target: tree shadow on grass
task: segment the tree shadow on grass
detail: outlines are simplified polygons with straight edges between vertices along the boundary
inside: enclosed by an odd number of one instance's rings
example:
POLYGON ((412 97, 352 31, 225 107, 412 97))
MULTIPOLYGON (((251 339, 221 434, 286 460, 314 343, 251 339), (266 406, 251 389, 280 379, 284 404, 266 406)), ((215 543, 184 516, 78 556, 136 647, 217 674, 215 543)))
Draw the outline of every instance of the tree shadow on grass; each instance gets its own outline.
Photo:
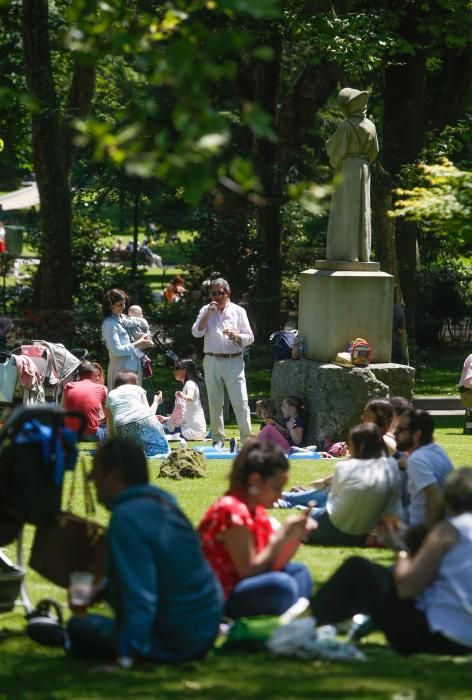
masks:
POLYGON ((421 700, 465 700, 470 697, 472 658, 464 660, 422 655, 408 658, 399 657, 382 645, 363 645, 369 659, 365 663, 308 661, 275 658, 264 652, 226 655, 211 655, 203 662, 170 666, 148 666, 142 670, 106 672, 93 663, 64 657, 60 651, 39 647, 23 637, 0 642, 0 698, 7 700, 21 698, 40 700, 81 700, 130 697, 136 700, 151 698, 162 700, 179 700, 186 697, 196 700, 241 699, 302 700, 316 698, 324 700, 347 698, 390 700, 397 694, 421 700))

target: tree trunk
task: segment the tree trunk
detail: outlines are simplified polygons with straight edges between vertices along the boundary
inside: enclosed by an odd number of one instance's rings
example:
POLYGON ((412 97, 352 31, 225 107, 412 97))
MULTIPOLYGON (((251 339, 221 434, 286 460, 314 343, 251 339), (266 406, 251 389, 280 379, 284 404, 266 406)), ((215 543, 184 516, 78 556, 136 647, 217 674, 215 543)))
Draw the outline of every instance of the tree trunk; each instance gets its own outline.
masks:
MULTIPOLYGON (((254 301, 257 323, 260 337, 267 337, 271 331, 278 329, 280 324, 282 272, 281 249, 281 232, 280 209, 282 201, 282 176, 278 161, 278 144, 264 139, 256 139, 254 145, 256 169, 262 185, 262 195, 265 201, 256 210, 257 227, 261 243, 262 258, 258 273, 257 290, 254 301)), ((275 125, 277 120, 277 105, 281 65, 281 46, 280 37, 276 36, 272 45, 274 49, 274 59, 269 62, 258 62, 255 67, 255 99, 266 112, 271 115, 275 125)))
MULTIPOLYGON (((424 134, 426 89, 426 69, 427 55, 425 50, 418 48, 414 54, 399 57, 398 64, 387 68, 385 76, 384 125, 384 161, 387 169, 396 179, 405 164, 412 163, 417 159, 421 147, 424 134)), ((397 220, 396 226, 396 240, 399 278, 405 306, 406 323, 409 337, 415 338, 416 291, 415 286, 418 253, 416 224, 397 220)), ((412 41, 421 41, 416 35, 417 18, 409 15, 404 21, 409 24, 405 29, 405 36, 412 41)))
POLYGON ((71 201, 69 184, 64 159, 63 133, 61 128, 50 53, 47 0, 23 0, 22 27, 24 58, 27 87, 34 104, 32 115, 32 132, 33 160, 41 204, 42 236, 42 254, 40 268, 40 310, 72 309, 71 215, 71 201))
POLYGON ((396 243, 395 219, 387 216, 387 212, 393 208, 393 198, 392 194, 393 184, 393 178, 377 161, 372 168, 372 196, 371 200, 373 244, 376 260, 381 264, 381 269, 395 278, 395 303, 403 303, 401 288, 398 270, 396 243))
POLYGON ((89 111, 95 88, 95 66, 82 64, 75 60, 65 113, 61 110, 56 94, 50 48, 47 0, 22 0, 22 34, 26 84, 33 105, 31 118, 32 130, 33 162, 41 203, 42 242, 39 276, 39 306, 41 311, 72 310, 72 259, 71 250, 72 228, 72 211, 69 175, 72 158, 72 137, 71 120, 77 117, 85 117, 89 111))

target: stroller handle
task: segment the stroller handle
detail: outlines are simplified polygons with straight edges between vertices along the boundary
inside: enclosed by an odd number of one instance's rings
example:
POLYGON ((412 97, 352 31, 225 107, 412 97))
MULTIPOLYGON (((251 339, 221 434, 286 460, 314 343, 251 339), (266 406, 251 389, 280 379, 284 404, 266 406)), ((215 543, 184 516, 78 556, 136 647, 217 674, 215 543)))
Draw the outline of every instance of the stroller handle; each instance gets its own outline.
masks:
POLYGON ((9 433, 14 430, 18 425, 35 418, 40 419, 48 416, 52 417, 52 422, 54 427, 64 424, 66 418, 76 418, 79 422, 79 427, 77 430, 78 437, 82 436, 85 431, 87 424, 85 415, 79 411, 65 411, 62 407, 52 404, 48 404, 24 408, 22 405, 15 408, 7 419, 0 433, 0 443, 1 441, 1 436, 9 433))

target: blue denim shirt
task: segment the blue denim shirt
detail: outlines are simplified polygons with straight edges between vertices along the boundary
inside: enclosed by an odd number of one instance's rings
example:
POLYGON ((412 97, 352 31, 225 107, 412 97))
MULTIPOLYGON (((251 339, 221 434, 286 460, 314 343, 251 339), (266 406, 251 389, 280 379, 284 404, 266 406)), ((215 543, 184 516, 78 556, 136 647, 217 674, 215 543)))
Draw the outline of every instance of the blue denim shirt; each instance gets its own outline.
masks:
POLYGON ((111 504, 112 513, 107 536, 107 547, 110 602, 116 614, 119 637, 119 655, 136 655, 162 661, 175 661, 193 656, 205 651, 215 638, 223 612, 223 598, 221 588, 201 551, 199 540, 191 525, 177 506, 174 497, 151 485, 140 485, 128 488, 117 496, 111 504))

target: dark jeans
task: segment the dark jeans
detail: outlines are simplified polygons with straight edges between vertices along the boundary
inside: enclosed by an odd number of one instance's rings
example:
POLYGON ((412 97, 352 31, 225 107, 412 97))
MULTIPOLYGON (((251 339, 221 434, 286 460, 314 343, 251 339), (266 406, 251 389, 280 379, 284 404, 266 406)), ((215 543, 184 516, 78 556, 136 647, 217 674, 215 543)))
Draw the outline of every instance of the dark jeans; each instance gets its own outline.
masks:
MULTIPOLYGON (((119 635, 115 619, 95 614, 89 614, 82 617, 71 617, 68 623, 67 628, 69 639, 69 652, 75 656, 93 658, 104 660, 115 660, 117 656, 128 655, 129 650, 119 649, 119 635)), ((207 644, 198 652, 187 655, 183 653, 173 655, 167 650, 161 654, 155 654, 151 660, 155 662, 174 663, 190 660, 198 660, 203 659, 214 643, 207 644)))
POLYGON ((351 618, 355 613, 362 613, 370 616, 377 627, 383 631, 392 647, 401 654, 422 653, 461 655, 472 653, 472 649, 451 641, 439 633, 430 631, 424 613, 417 609, 413 599, 401 600, 398 596, 395 588, 392 569, 384 567, 361 557, 352 557, 345 561, 321 589, 316 593, 311 602, 312 611, 319 625, 331 624, 351 618))
POLYGON ((225 613, 228 617, 234 619, 245 616, 270 615, 280 615, 290 607, 301 597, 311 598, 312 592, 312 581, 311 576, 306 566, 300 563, 291 562, 283 570, 265 573, 243 579, 237 583, 226 602, 225 613))
POLYGON ((118 655, 118 634, 114 618, 109 618, 99 615, 86 615, 82 617, 71 617, 68 623, 68 631, 70 643, 70 652, 77 656, 92 657, 99 659, 115 659, 118 655))
POLYGON ((306 541, 307 544, 328 546, 348 546, 359 547, 365 545, 366 534, 360 535, 353 535, 345 533, 337 529, 331 521, 328 513, 326 511, 312 517, 318 522, 318 527, 314 530, 309 532, 306 541))

